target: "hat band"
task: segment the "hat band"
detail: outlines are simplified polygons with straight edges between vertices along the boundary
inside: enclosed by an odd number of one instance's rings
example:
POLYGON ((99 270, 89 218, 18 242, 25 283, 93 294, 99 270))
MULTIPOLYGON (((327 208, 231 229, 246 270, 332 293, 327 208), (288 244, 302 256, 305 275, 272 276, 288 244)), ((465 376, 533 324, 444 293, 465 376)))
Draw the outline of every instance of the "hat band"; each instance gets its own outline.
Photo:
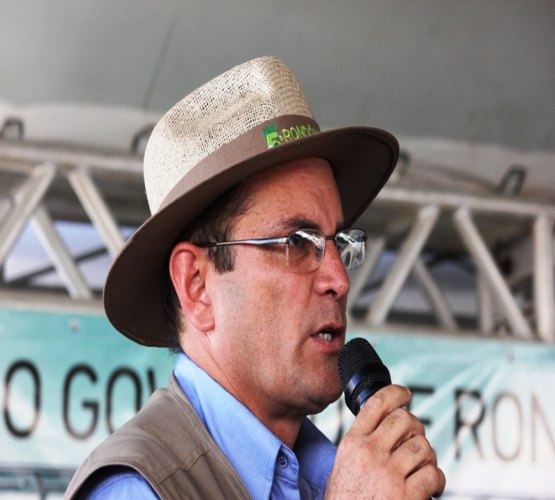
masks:
MULTIPOLYGON (((296 115, 290 115, 262 123, 258 128, 259 132, 261 130, 265 140, 267 148, 273 148, 281 145, 320 132, 318 124, 313 120, 307 117, 296 115)), ((246 134, 257 131, 256 128, 246 134)))
POLYGON ((158 210, 162 210, 176 199, 181 196, 187 186, 193 186, 209 180, 226 170, 223 166, 231 166, 252 158, 271 149, 278 148, 282 145, 290 143, 320 132, 320 128, 316 121, 309 117, 300 115, 284 115, 261 123, 213 152, 198 163, 178 181, 162 201, 158 210))

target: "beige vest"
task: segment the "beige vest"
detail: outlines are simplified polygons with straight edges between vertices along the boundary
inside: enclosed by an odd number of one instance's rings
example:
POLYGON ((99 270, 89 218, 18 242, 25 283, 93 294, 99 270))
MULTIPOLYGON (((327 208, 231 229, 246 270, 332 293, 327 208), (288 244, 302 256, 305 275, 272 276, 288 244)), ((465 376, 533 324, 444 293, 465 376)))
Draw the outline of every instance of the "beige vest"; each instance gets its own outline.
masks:
POLYGON ((137 415, 96 448, 76 472, 65 494, 66 499, 78 498, 78 490, 93 473, 103 467, 115 465, 129 466, 139 472, 162 499, 250 499, 249 494, 236 472, 208 433, 172 375, 166 389, 157 390, 137 415))

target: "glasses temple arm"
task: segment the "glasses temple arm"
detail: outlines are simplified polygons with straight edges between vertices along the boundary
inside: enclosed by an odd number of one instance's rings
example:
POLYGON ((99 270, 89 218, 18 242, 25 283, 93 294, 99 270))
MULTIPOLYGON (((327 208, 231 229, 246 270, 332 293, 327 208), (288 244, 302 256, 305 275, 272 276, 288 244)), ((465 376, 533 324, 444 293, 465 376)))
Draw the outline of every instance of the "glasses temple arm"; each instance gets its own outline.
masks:
POLYGON ((274 238, 264 238, 248 239, 238 240, 219 242, 210 242, 198 245, 198 246, 203 248, 236 245, 243 244, 252 245, 256 245, 281 244, 285 244, 289 242, 289 237, 276 237, 274 238))

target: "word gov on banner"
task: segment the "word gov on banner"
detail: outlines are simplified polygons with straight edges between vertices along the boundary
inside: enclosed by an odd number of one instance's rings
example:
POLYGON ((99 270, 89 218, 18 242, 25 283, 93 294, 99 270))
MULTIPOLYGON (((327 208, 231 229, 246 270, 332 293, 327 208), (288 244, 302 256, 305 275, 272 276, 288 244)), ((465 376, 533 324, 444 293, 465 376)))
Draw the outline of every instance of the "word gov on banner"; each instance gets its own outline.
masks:
POLYGON ((93 448, 136 413, 156 388, 165 386, 174 364, 173 356, 166 350, 140 348, 117 335, 102 315, 82 315, 24 311, 12 311, 0 310, 0 336, 3 348, 0 352, 1 397, 3 406, 3 414, 0 422, 2 438, 0 449, 0 463, 8 465, 76 468, 93 448))

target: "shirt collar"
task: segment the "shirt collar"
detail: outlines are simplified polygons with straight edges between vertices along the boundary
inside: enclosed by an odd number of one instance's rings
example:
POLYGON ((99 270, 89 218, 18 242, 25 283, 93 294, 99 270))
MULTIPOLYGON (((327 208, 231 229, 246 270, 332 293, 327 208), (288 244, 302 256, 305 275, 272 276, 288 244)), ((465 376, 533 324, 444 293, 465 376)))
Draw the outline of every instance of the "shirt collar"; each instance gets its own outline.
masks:
POLYGON ((253 498, 269 498, 273 483, 278 456, 284 454, 297 461, 300 480, 308 483, 307 487, 320 496, 325 489, 327 478, 333 465, 336 448, 307 418, 303 423, 293 452, 288 448, 255 417, 252 413, 182 352, 178 357, 174 373, 181 388, 186 395, 211 436, 235 469, 253 498))

